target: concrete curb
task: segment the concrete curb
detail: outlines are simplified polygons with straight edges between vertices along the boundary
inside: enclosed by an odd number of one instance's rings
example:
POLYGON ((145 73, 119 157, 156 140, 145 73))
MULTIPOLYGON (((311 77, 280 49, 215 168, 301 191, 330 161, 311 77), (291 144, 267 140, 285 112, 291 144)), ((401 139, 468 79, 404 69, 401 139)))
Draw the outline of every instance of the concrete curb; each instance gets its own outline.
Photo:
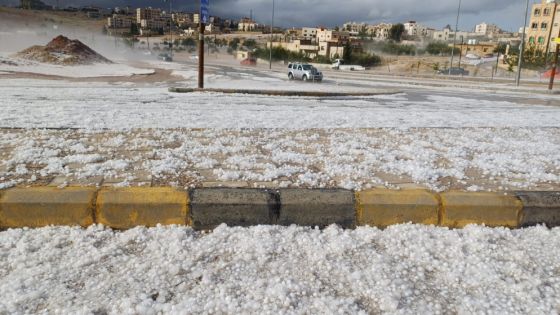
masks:
POLYGON ((494 193, 448 192, 440 194, 424 190, 396 190, 379 189, 357 192, 340 189, 282 189, 198 188, 187 191, 173 188, 111 188, 69 187, 61 189, 54 187, 16 188, 0 191, 0 229, 29 227, 34 228, 52 225, 86 226, 97 223, 116 229, 128 229, 136 226, 175 225, 187 225, 199 230, 211 229, 223 223, 233 226, 249 226, 263 224, 295 225, 324 227, 334 223, 346 228, 367 225, 382 228, 395 224, 411 222, 415 223, 460 228, 468 224, 483 224, 489 226, 515 228, 544 224, 550 227, 560 226, 560 192, 517 192, 513 195, 494 193))
POLYGON ((218 93, 233 94, 269 95, 267 96, 288 96, 311 97, 347 97, 356 96, 354 97, 365 96, 388 95, 402 93, 402 91, 394 90, 385 90, 373 92, 357 92, 353 93, 333 92, 309 91, 299 91, 277 90, 261 90, 239 89, 229 89, 207 88, 203 89, 195 88, 190 88, 170 87, 168 92, 181 93, 208 92, 218 93))

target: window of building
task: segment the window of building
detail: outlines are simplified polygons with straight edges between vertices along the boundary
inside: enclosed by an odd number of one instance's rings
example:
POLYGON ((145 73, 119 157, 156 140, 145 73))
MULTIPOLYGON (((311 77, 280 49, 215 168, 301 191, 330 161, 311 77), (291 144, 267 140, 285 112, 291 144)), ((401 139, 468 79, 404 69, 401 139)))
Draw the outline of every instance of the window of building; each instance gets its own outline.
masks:
POLYGON ((534 12, 534 16, 540 16, 541 10, 539 9, 535 9, 534 12))
POLYGON ((532 23, 532 29, 536 29, 534 30, 538 29, 538 23, 532 23))
POLYGON ((529 39, 529 43, 532 44, 536 43, 535 42, 535 38, 531 36, 529 39))
POLYGON ((545 8, 543 11, 543 16, 549 16, 550 14, 550 10, 549 8, 545 8))
POLYGON ((544 36, 543 38, 542 36, 538 38, 538 42, 539 44, 543 44, 545 41, 544 36))
POLYGON ((541 29, 546 30, 547 28, 547 23, 541 23, 541 29))

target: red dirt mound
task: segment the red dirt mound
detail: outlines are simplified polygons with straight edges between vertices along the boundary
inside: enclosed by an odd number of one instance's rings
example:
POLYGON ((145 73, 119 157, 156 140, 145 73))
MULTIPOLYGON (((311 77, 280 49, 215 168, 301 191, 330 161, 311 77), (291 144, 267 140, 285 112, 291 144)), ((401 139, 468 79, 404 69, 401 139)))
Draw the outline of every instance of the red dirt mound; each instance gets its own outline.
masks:
POLYGON ((82 65, 100 63, 112 63, 111 61, 96 52, 89 47, 78 40, 71 40, 64 36, 60 35, 44 46, 33 46, 22 51, 17 54, 17 57, 21 58, 45 63, 71 65, 82 65))

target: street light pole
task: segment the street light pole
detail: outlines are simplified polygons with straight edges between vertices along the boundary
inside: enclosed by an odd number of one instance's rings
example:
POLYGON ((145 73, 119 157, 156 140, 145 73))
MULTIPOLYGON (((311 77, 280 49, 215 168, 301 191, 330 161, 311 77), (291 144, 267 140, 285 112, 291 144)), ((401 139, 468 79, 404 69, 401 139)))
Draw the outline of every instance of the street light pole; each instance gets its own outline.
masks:
POLYGON ((273 68, 272 67, 272 52, 273 40, 274 14, 275 4, 275 0, 273 0, 272 3, 272 14, 271 27, 270 31, 271 33, 270 38, 269 63, 269 69, 273 68))
POLYGON ((449 75, 451 75, 451 69, 453 65, 454 53, 456 44, 456 40, 458 31, 458 26, 460 13, 461 5, 461 0, 459 0, 459 2, 456 20, 456 24, 455 33, 453 39, 453 46, 451 54, 451 60, 449 70, 449 75))
POLYGON ((524 19, 524 23, 522 36, 521 41, 519 48, 519 56, 517 73, 516 78, 516 86, 520 85, 521 68, 522 66, 523 52, 525 48, 525 39, 526 33, 527 19, 529 8, 529 0, 527 0, 526 3, 526 9, 524 19))
POLYGON ((173 23, 172 10, 172 0, 169 0, 169 7, 170 23, 169 22, 170 31, 169 29, 170 35, 170 41, 169 45, 170 53, 170 57, 173 58, 173 42, 172 27, 173 23))

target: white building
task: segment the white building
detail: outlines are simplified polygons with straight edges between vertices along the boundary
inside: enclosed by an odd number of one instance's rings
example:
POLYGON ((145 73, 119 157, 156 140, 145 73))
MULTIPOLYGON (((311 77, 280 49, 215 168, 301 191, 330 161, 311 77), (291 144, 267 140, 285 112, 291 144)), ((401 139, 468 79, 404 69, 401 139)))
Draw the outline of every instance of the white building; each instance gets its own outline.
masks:
POLYGON ((136 18, 132 16, 130 16, 114 14, 113 16, 108 18, 107 21, 107 25, 109 28, 113 28, 117 29, 122 28, 130 28, 132 24, 132 23, 136 23, 136 18))
POLYGON ((302 35, 301 35, 304 40, 309 40, 316 41, 317 39, 317 28, 309 28, 306 27, 302 28, 302 35))
POLYGON ((160 17, 162 12, 161 9, 154 9, 150 7, 146 8, 137 8, 136 13, 136 19, 138 24, 140 24, 142 20, 149 20, 160 17))
POLYGON ((456 33, 452 30, 450 26, 447 26, 447 27, 440 31, 434 31, 433 34, 432 38, 435 40, 442 41, 451 41, 455 38, 459 41, 462 36, 465 41, 466 41, 469 36, 468 32, 459 31, 456 33))
POLYGON ((347 31, 351 33, 355 33, 357 34, 361 32, 366 30, 367 24, 365 23, 348 22, 344 24, 343 25, 342 31, 347 31))
POLYGON ((428 35, 428 27, 417 23, 416 21, 407 21, 409 22, 404 23, 405 34, 411 37, 416 37, 420 38, 427 37, 428 35))
POLYGON ((475 33, 480 35, 487 36, 495 35, 500 33, 501 29, 496 25, 492 24, 488 24, 484 22, 475 26, 475 33))
POLYGON ((390 30, 392 26, 392 24, 386 23, 379 23, 381 24, 374 25, 370 25, 366 26, 366 33, 371 36, 372 36, 377 39, 382 40, 388 39, 390 36, 390 30))
POLYGON ((239 31, 248 32, 254 31, 257 29, 258 25, 256 22, 252 20, 247 18, 244 18, 239 21, 238 28, 239 31))

